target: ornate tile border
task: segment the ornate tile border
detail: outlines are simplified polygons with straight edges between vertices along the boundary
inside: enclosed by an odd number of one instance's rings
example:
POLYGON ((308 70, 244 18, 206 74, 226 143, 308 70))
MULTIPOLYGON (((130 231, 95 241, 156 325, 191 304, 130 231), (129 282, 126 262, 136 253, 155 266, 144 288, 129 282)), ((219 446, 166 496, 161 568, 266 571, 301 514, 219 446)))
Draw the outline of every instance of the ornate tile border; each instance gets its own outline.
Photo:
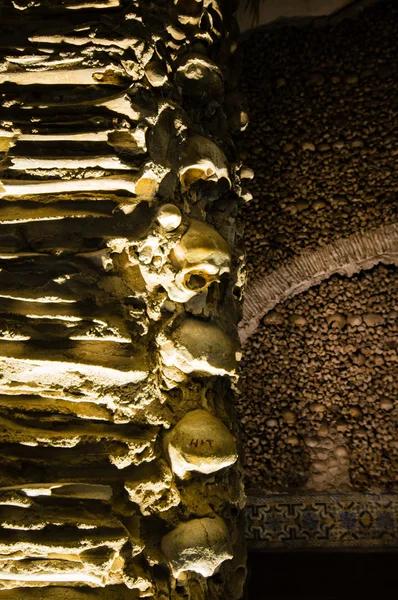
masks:
POLYGON ((398 549, 398 494, 358 494, 320 495, 316 494, 300 495, 263 495, 249 496, 246 511, 246 537, 249 549, 270 550, 320 548, 341 550, 348 549, 398 549))

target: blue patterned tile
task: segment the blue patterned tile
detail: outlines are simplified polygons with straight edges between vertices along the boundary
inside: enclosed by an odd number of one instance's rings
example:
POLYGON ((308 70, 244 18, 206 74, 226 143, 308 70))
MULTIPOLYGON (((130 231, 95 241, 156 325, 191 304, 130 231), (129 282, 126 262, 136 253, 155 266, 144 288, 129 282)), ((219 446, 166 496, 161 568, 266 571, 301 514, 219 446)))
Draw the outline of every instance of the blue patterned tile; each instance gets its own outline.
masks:
POLYGON ((268 550, 276 549, 323 548, 343 549, 356 548, 369 549, 398 548, 398 494, 359 494, 263 495, 249 496, 246 511, 246 536, 249 548, 268 550))

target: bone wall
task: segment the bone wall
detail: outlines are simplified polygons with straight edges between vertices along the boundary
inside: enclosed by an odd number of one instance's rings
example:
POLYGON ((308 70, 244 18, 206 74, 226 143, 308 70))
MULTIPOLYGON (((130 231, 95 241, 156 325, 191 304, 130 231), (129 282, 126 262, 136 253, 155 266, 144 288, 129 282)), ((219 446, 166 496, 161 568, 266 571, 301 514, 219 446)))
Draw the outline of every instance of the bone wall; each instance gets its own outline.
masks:
POLYGON ((258 29, 242 43, 242 85, 250 111, 250 124, 245 137, 245 157, 256 175, 249 185, 254 198, 245 208, 247 263, 249 280, 259 279, 306 250, 322 247, 339 238, 385 225, 396 221, 398 205, 396 201, 397 177, 395 166, 397 153, 396 129, 397 125, 397 7, 395 2, 383 1, 334 27, 302 28, 287 26, 276 30, 258 29))
POLYGON ((240 131, 246 117, 239 107, 234 76, 236 28, 231 3, 175 1, 138 2, 123 0, 15 0, 4 2, 1 25, 0 93, 1 97, 0 274, 0 486, 0 596, 6 598, 108 598, 239 599, 246 570, 239 513, 244 501, 237 429, 233 405, 239 347, 237 332, 243 279, 241 234, 236 222, 240 194, 239 164, 232 136, 240 131))
POLYGON ((260 326, 248 343, 243 364, 242 381, 242 395, 239 406, 247 458, 248 487, 255 489, 263 488, 269 490, 306 489, 319 492, 380 491, 397 489, 398 455, 396 383, 398 372, 397 337, 398 299, 398 268, 380 265, 369 271, 364 271, 350 279, 336 275, 320 285, 279 305, 265 315, 260 326), (250 390, 250 397, 245 395, 245 390, 250 390))
POLYGON ((334 26, 308 27, 282 26, 277 29, 260 29, 247 36, 242 45, 242 83, 248 102, 250 122, 244 137, 244 156, 256 175, 247 185, 254 199, 245 208, 248 282, 241 335, 244 345, 239 413, 246 451, 248 488, 268 492, 380 492, 397 489, 397 264, 398 258, 397 203, 397 5, 385 0, 334 26))

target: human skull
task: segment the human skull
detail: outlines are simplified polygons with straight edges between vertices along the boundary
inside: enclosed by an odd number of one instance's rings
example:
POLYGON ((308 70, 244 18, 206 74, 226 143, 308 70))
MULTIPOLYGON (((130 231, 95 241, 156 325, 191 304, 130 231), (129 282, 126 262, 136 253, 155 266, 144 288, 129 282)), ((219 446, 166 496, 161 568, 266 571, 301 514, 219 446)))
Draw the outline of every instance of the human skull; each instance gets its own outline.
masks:
POLYGON ((203 54, 191 52, 182 55, 177 62, 177 67, 175 76, 177 84, 181 89, 184 95, 202 106, 212 102, 216 105, 221 104, 224 94, 224 85, 222 73, 216 64, 203 54))
POLYGON ((180 477, 184 477, 190 470, 206 474, 214 473, 236 462, 238 456, 235 440, 222 421, 205 410, 198 409, 187 413, 165 437, 166 450, 169 456, 173 472, 180 477))
POLYGON ((188 189, 199 179, 216 182, 224 178, 228 188, 231 184, 229 176, 226 156, 218 146, 211 140, 202 136, 196 135, 189 138, 182 157, 179 173, 181 183, 184 190, 188 189))
POLYGON ((231 541, 227 527, 223 519, 217 515, 210 517, 195 519, 182 523, 162 538, 161 545, 162 550, 169 563, 175 578, 185 571, 194 571, 205 577, 211 577, 222 562, 233 557, 231 541))
POLYGON ((177 272, 173 280, 164 283, 171 300, 178 302, 186 302, 199 293, 205 291, 212 282, 218 281, 221 275, 230 272, 231 258, 231 251, 226 241, 213 227, 206 223, 192 218, 188 229, 179 242, 171 251, 169 256, 171 264, 177 272))
MULTIPOLYGON (((158 340, 162 362, 169 374, 172 370, 181 376, 195 372, 208 375, 233 375, 236 369, 237 349, 234 341, 229 338, 224 331, 213 322, 209 322, 195 317, 188 317, 183 322, 170 336, 160 333, 158 340)), ((180 377, 174 381, 181 381, 180 377)))
MULTIPOLYGON (((163 234, 148 236, 138 249, 139 259, 139 267, 147 288, 151 290, 160 285, 167 291, 170 300, 181 303, 185 303, 198 294, 206 291, 210 284, 218 281, 223 274, 230 272, 231 252, 227 243, 217 231, 207 223, 192 219, 186 232, 175 246, 170 249, 169 241, 163 234)), ((173 205, 168 204, 160 208, 157 217, 159 223, 166 233, 178 227, 181 217, 179 209, 173 205)))

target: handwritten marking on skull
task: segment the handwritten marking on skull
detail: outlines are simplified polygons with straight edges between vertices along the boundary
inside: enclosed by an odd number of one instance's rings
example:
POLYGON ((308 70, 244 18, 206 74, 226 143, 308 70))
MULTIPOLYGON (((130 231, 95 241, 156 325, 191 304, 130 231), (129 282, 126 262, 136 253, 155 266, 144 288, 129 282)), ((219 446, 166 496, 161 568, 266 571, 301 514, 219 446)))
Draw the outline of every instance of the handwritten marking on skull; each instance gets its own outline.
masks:
POLYGON ((206 445, 207 442, 211 448, 212 448, 214 440, 208 439, 204 439, 192 438, 191 443, 190 441, 190 446, 193 447, 197 448, 198 446, 202 446, 206 445))

